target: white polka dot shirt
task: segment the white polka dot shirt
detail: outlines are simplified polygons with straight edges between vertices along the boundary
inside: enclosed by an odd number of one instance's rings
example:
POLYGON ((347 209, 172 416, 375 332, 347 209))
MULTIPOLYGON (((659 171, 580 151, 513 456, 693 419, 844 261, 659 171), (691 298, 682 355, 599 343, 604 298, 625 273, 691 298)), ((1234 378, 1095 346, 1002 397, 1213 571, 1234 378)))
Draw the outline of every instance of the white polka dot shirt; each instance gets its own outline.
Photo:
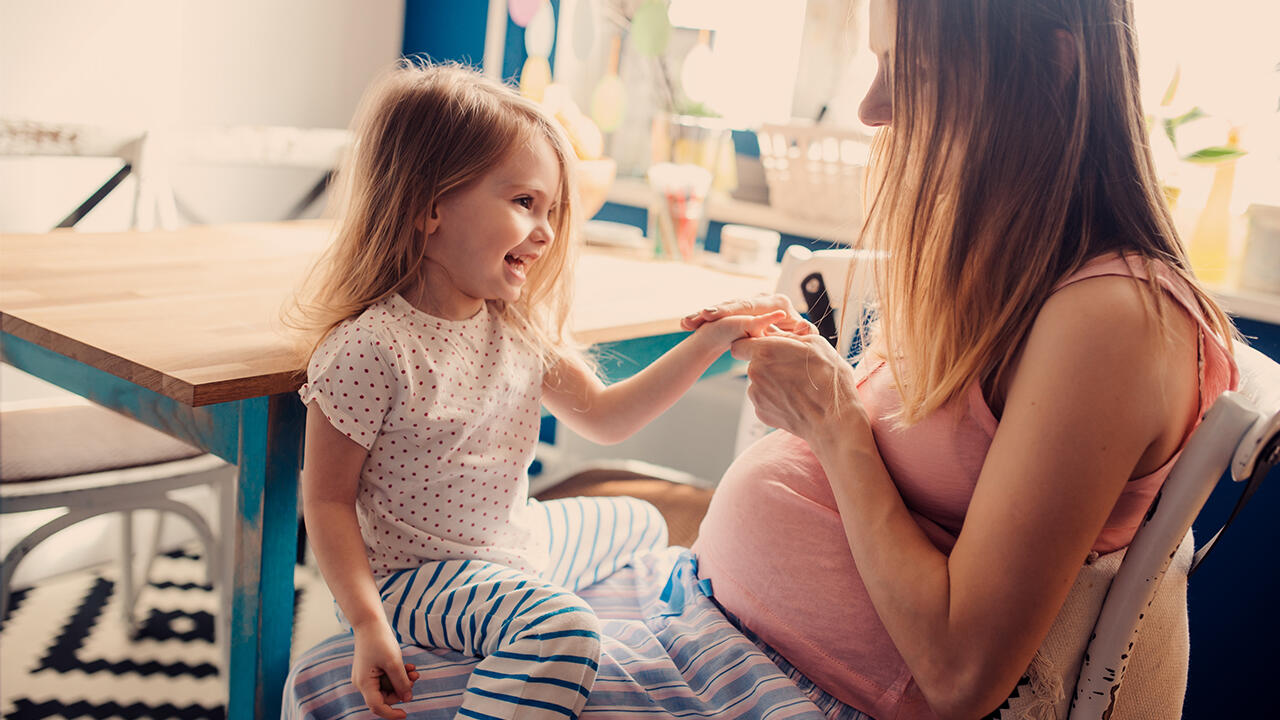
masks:
POLYGON ((335 328, 313 354, 300 395, 304 403, 317 402, 333 426, 370 451, 362 470, 355 509, 374 575, 420 566, 430 560, 470 558, 496 562, 533 573, 542 571, 547 561, 547 541, 529 506, 527 470, 535 449, 539 430, 542 372, 537 356, 507 329, 504 319, 487 307, 471 318, 459 321, 442 320, 419 311, 395 294, 335 328))

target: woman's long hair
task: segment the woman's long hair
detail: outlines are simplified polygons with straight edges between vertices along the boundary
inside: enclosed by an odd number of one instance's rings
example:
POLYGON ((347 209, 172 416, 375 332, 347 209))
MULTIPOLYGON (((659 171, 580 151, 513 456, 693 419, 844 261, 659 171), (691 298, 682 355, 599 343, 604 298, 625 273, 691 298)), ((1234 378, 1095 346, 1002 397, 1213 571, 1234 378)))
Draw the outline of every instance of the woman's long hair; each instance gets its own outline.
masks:
POLYGON ((531 270, 517 302, 488 301, 491 309, 506 316, 512 329, 538 351, 547 366, 568 349, 567 319, 571 298, 571 200, 575 195, 573 153, 563 130, 536 105, 507 86, 460 65, 433 65, 405 58, 374 82, 364 96, 353 126, 355 140, 339 173, 335 238, 286 312, 286 323, 300 331, 302 362, 334 327, 376 302, 411 287, 423 277, 426 237, 417 225, 445 195, 462 189, 480 178, 520 145, 545 137, 557 157, 561 180, 551 221, 555 236, 531 270))
POLYGON ((988 392, 1002 385, 1017 350, 1054 287, 1090 259, 1112 252, 1133 253, 1147 260, 1148 276, 1144 298, 1151 313, 1165 323, 1167 298, 1154 280, 1158 263, 1187 281, 1211 327, 1225 339, 1233 336, 1230 321, 1193 276, 1156 177, 1139 97, 1138 70, 1130 3, 1125 0, 897 0, 896 45, 891 58, 892 125, 877 134, 867 186, 868 214, 864 235, 869 245, 890 254, 877 271, 881 305, 872 351, 886 357, 904 402, 897 420, 908 425, 957 397, 975 380, 988 392), (1058 53, 1059 43, 1070 41, 1074 53, 1058 53))

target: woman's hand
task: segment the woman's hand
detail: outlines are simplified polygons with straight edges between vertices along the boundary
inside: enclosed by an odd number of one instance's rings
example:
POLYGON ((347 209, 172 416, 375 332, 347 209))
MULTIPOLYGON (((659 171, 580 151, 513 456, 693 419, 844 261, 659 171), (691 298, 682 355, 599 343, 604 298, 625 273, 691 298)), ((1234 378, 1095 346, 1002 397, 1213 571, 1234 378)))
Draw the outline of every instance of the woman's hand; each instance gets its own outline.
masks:
POLYGON ((780 320, 772 323, 779 329, 797 335, 816 334, 816 328, 799 314, 787 296, 780 294, 761 295, 754 298, 729 301, 696 312, 684 317, 681 324, 683 329, 693 331, 707 323, 734 316, 759 316, 779 311, 783 313, 780 320))
POLYGON ((394 634, 385 621, 377 621, 354 628, 355 650, 352 669, 352 681, 371 711, 379 717, 388 720, 403 720, 407 715, 404 710, 390 707, 394 703, 412 701, 412 684, 419 676, 414 665, 404 663, 400 648, 394 634))
POLYGON ((867 427, 865 414, 857 399, 853 369, 819 334, 779 333, 756 338, 739 339, 731 346, 733 357, 748 362, 748 396, 755 407, 758 418, 767 425, 784 430, 813 444, 829 436, 848 438, 848 421, 867 427))

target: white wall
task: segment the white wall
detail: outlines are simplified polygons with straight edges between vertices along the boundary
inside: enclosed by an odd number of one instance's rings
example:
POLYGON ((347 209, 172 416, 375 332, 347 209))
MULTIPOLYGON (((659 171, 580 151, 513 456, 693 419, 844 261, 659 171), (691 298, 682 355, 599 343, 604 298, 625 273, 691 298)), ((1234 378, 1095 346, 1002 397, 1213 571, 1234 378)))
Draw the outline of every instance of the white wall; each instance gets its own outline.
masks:
MULTIPOLYGON (((0 0, 0 117, 43 121, 155 128, 241 124, 346 127, 368 79, 400 55, 404 0, 82 0, 0 0)), ((0 159, 0 231, 43 231, 56 223, 115 170, 114 161, 83 159, 0 159)), ((263 220, 280 218, 320 175, 311 171, 182 168, 172 180, 180 197, 207 221, 263 220)), ((109 203, 80 223, 83 229, 115 229, 127 224, 132 188, 121 186, 109 203)))

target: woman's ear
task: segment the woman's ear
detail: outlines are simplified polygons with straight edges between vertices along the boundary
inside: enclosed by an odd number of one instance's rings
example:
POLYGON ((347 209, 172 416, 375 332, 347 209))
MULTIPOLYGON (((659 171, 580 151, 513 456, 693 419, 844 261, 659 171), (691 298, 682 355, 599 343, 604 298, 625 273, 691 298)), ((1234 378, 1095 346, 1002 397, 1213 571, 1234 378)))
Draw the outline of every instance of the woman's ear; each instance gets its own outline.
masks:
POLYGON ((432 207, 429 212, 425 212, 419 217, 415 223, 415 227, 424 233, 424 235, 429 236, 437 231, 440 225, 439 210, 438 204, 432 207))

